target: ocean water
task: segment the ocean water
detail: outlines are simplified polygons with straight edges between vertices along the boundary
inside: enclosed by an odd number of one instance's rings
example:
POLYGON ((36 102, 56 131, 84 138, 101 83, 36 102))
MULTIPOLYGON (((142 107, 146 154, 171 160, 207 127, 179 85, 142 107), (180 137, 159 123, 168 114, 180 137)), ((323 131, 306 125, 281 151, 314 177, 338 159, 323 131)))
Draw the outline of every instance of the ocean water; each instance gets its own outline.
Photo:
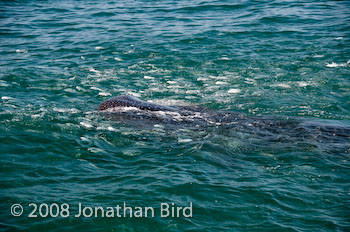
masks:
POLYGON ((350 5, 349 1, 146 1, 139 0, 127 1, 35 1, 0 1, 0 184, 0 231, 292 231, 350 231, 350 141, 346 138, 328 134, 314 135, 315 131, 304 137, 276 132, 265 138, 251 130, 239 129, 233 131, 213 126, 186 129, 180 124, 170 127, 164 123, 152 123, 137 120, 126 123, 108 119, 96 111, 99 104, 110 97, 118 95, 132 95, 144 100, 166 105, 202 106, 212 110, 230 110, 244 113, 251 117, 284 117, 304 120, 316 126, 326 124, 343 128, 350 127, 350 5), (132 207, 133 212, 109 217, 99 212, 90 215, 90 210, 100 207, 105 210, 124 205, 132 207), (166 208, 190 207, 178 215, 166 215, 166 208), (155 215, 135 214, 137 208, 153 207, 155 215), (79 203, 86 208, 85 215, 79 216, 79 203))

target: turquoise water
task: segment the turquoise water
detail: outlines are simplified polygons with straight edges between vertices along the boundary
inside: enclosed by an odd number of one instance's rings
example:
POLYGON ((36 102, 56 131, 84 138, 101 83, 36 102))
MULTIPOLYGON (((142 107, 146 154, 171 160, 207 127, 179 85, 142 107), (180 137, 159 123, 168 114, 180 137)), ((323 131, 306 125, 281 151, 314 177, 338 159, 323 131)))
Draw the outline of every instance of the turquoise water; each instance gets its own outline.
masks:
POLYGON ((134 1, 1 1, 0 6, 0 142, 1 192, 0 231, 24 230, 29 231, 350 231, 350 144, 348 140, 331 136, 304 138, 274 134, 267 140, 250 131, 240 130, 231 131, 214 127, 187 128, 180 125, 170 128, 162 123, 146 126, 147 122, 124 123, 111 120, 96 112, 97 105, 113 96, 127 94, 152 102, 168 105, 199 105, 215 110, 231 110, 245 113, 250 116, 289 117, 306 120, 317 125, 323 123, 345 127, 350 127, 350 6, 349 1, 134 1), (154 207, 155 217, 101 217, 76 217, 79 202, 85 206, 115 207, 124 203, 133 207, 154 207), (183 207, 192 206, 192 217, 160 217, 161 203, 183 207), (57 212, 54 203, 60 208, 58 217, 45 216, 45 205, 39 210, 41 204, 46 204, 57 212), (24 210, 21 216, 10 215, 12 204, 21 204, 24 210), (34 208, 30 203, 37 204, 36 218, 28 217, 34 208), (65 217, 64 204, 69 204, 70 215, 65 217))

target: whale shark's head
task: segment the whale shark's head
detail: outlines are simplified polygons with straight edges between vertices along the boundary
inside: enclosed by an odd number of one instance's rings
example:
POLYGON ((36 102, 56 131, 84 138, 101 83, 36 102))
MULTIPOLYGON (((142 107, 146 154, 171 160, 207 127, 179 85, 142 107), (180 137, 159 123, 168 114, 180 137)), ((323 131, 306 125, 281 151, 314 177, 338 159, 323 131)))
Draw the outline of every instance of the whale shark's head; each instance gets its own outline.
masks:
POLYGON ((122 96, 117 96, 109 99, 105 101, 100 104, 97 110, 100 111, 121 107, 133 107, 139 109, 137 110, 154 111, 170 111, 174 112, 178 111, 178 109, 174 107, 160 105, 143 101, 135 97, 126 95, 120 95, 122 96))
POLYGON ((129 123, 134 125, 136 121, 146 125, 154 123, 163 122, 174 122, 183 121, 182 117, 186 114, 182 110, 176 107, 170 106, 166 106, 148 102, 139 99, 135 97, 126 95, 119 96, 113 97, 101 103, 97 109, 97 110, 102 112, 107 118, 114 120, 129 123))
POLYGON ((101 111, 118 107, 134 107, 137 102, 141 102, 139 104, 142 102, 141 100, 135 97, 124 95, 120 96, 117 96, 109 99, 105 101, 100 104, 97 110, 100 111, 101 111))

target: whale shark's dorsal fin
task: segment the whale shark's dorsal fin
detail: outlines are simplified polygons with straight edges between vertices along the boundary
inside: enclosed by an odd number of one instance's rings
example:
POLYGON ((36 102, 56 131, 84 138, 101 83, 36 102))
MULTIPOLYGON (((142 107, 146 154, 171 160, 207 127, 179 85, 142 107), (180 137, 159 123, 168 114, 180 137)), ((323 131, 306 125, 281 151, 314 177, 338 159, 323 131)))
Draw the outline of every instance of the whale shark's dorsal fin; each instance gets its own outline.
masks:
POLYGON ((127 95, 120 95, 122 96, 117 96, 109 99, 101 103, 97 110, 101 111, 117 107, 133 107, 137 108, 141 110, 156 111, 178 111, 179 109, 169 106, 165 106, 147 102, 140 99, 136 97, 127 95))

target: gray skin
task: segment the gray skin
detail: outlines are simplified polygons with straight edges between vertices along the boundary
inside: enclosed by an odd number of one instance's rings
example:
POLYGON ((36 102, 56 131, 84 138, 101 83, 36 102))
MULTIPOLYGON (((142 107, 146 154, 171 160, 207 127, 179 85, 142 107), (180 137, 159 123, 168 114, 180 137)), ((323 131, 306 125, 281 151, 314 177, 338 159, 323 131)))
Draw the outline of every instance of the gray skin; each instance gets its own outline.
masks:
POLYGON ((175 112, 179 110, 175 108, 170 106, 164 106, 143 101, 135 97, 126 95, 120 95, 122 96, 117 96, 109 99, 101 103, 99 107, 98 106, 98 111, 101 111, 117 107, 135 107, 141 109, 139 110, 158 111, 168 111, 175 112))
POLYGON ((247 133, 251 133, 258 136, 266 136, 277 137, 281 136, 296 137, 303 139, 307 137, 312 138, 320 138, 328 141, 329 138, 340 140, 349 144, 350 138, 350 126, 331 120, 314 120, 299 118, 285 118, 249 116, 242 113, 231 111, 224 111, 220 110, 216 111, 205 108, 201 108, 192 106, 167 106, 146 102, 132 96, 123 95, 111 98, 101 103, 97 110, 102 112, 110 119, 129 123, 133 124, 148 125, 159 123, 164 123, 168 125, 173 125, 185 127, 207 127, 213 126, 221 129, 225 129, 247 133), (123 107, 134 107, 127 110, 123 107))

